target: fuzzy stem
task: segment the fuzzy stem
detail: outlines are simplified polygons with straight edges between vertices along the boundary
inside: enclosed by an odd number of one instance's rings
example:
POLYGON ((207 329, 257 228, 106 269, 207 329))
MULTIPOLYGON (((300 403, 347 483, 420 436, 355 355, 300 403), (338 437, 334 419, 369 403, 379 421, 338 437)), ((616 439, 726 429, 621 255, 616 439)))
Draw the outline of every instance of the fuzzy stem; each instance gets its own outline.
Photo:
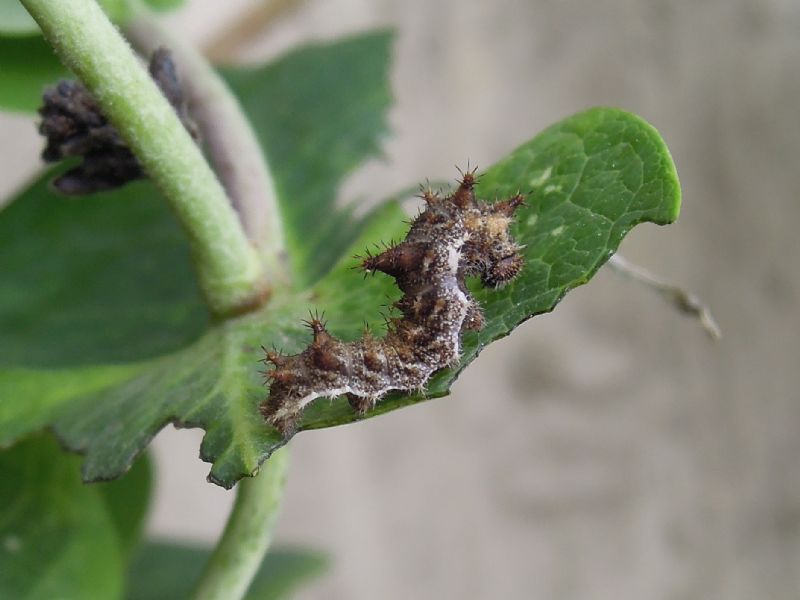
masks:
POLYGON ((191 116, 199 128, 210 159, 239 217, 245 233, 258 250, 265 267, 267 283, 273 286, 286 279, 285 247, 276 189, 267 160, 253 131, 238 102, 222 79, 195 47, 162 25, 144 5, 134 2, 135 15, 124 28, 127 38, 144 56, 148 56, 160 46, 166 46, 174 57, 182 87, 188 102, 191 116))
POLYGON ((288 448, 282 448, 275 451, 268 461, 263 464, 260 471, 254 478, 241 480, 238 484, 236 501, 230 514, 222 537, 209 560, 192 596, 193 600, 237 600, 244 597, 254 576, 262 562, 271 541, 273 528, 286 477, 288 458, 288 448))
POLYGON ((151 178, 162 191, 173 208, 189 237, 201 285, 212 312, 219 316, 239 312, 259 302, 264 293, 263 269, 258 254, 246 237, 222 187, 171 106, 161 93, 130 47, 94 0, 21 0, 61 59, 87 87, 108 119, 118 130, 151 178))

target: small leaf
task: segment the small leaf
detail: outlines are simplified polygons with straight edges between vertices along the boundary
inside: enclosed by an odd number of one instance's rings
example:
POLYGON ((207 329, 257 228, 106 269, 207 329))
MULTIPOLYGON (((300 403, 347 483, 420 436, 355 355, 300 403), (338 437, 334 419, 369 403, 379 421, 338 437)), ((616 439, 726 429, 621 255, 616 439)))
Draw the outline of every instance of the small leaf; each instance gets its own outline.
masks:
POLYGON ((123 552, 99 489, 81 484, 78 470, 79 458, 64 454, 48 435, 25 441, 0 454, 0 505, 4 507, 0 519, 0 597, 18 600, 51 600, 55 598, 79 598, 83 600, 110 600, 121 596, 123 584, 123 552))
MULTIPOLYGON (((166 542, 150 542, 142 547, 130 569, 128 577, 129 582, 126 600, 181 600, 189 597, 194 585, 211 553, 209 548, 166 542)), ((246 596, 246 600, 274 600, 291 597, 292 592, 302 584, 319 576, 326 568, 327 560, 320 554, 303 551, 278 549, 269 551, 257 573, 246 596)))

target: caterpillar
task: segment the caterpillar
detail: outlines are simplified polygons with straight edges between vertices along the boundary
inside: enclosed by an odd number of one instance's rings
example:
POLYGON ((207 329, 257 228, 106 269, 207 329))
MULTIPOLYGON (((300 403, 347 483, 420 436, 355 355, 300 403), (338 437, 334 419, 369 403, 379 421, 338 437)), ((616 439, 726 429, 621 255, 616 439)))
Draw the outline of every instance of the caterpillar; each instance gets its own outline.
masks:
POLYGON ((357 341, 345 342, 332 336, 319 316, 312 316, 306 323, 313 333, 313 342, 297 355, 284 355, 274 350, 265 350, 264 362, 272 364, 274 368, 266 373, 269 393, 259 408, 263 417, 287 439, 293 435, 305 407, 318 398, 346 395, 352 408, 362 415, 389 391, 420 392, 432 374, 441 369, 459 363, 462 331, 482 329, 485 320, 480 306, 465 286, 465 277, 479 277, 483 285, 496 288, 514 279, 523 267, 522 247, 514 241, 508 230, 515 212, 525 201, 521 193, 502 201, 487 203, 476 199, 474 191, 476 170, 467 170, 452 194, 444 197, 427 190, 421 193, 426 208, 415 217, 404 240, 376 255, 367 254, 359 265, 368 273, 381 272, 394 278, 403 296, 393 305, 401 315, 387 320, 387 333, 380 339, 367 332, 357 341))

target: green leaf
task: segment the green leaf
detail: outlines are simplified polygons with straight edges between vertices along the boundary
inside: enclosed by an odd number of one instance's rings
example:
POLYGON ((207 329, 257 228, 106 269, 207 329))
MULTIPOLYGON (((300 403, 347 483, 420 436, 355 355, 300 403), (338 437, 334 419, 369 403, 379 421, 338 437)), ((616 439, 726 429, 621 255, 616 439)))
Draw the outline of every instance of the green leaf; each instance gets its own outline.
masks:
MULTIPOLYGON (((455 378, 487 344, 509 334, 514 328, 532 316, 552 311, 567 291, 587 282, 617 249, 624 236, 638 223, 668 224, 677 219, 680 206, 680 186, 669 151, 657 131, 643 119, 615 108, 595 108, 561 121, 523 145, 482 175, 475 193, 482 198, 504 198, 521 191, 530 191, 526 206, 517 212, 513 229, 514 237, 525 246, 525 267, 521 275, 499 291, 469 286, 483 308, 487 323, 481 331, 464 333, 460 365, 437 372, 426 387, 425 396, 392 394, 379 403, 369 417, 421 401, 446 395, 455 378)), ((332 324, 340 317, 327 308, 341 302, 351 306, 368 303, 367 296, 359 290, 351 272, 352 262, 346 260, 320 285, 316 293, 332 324)), ((358 419, 342 397, 332 402, 317 402, 305 412, 303 429, 326 427, 358 419)), ((350 336, 356 331, 352 323, 350 336)))
MULTIPOLYGON (((335 268, 309 291, 279 290, 261 311, 211 327, 198 341, 180 351, 133 364, 48 370, 21 368, 0 370, 0 443, 7 443, 25 432, 49 424, 67 447, 86 453, 83 472, 87 481, 117 477, 166 422, 206 428, 200 456, 214 463, 209 479, 228 488, 240 477, 253 473, 268 455, 284 442, 256 411, 266 392, 259 373, 260 344, 274 344, 289 353, 300 351, 308 342, 308 333, 300 322, 310 308, 325 309, 332 332, 345 340, 359 336, 364 319, 374 323, 387 299, 397 295, 389 278, 373 277, 363 281, 350 257, 372 243, 401 236, 403 212, 392 202, 373 213, 335 268)), ((516 219, 516 238, 525 245, 526 266, 519 278, 501 290, 475 290, 488 320, 483 331, 464 335, 462 360, 457 368, 440 371, 427 387, 425 396, 393 394, 382 401, 369 417, 446 393, 457 375, 487 343, 505 335, 530 316, 551 310, 568 290, 587 281, 613 252, 627 231, 639 222, 669 223, 678 216, 679 186, 669 153, 657 132, 640 118, 618 110, 600 108, 581 113, 554 125, 483 174, 479 192, 485 197, 506 196, 519 190, 532 190, 528 203, 516 219)), ((357 418, 343 398, 330 402, 316 402, 307 411, 301 427, 308 429, 337 425, 357 418)), ((148 240, 148 227, 132 229, 131 235, 148 240)), ((160 262, 165 277, 172 276, 173 266, 165 259, 160 262)), ((107 203, 121 210, 129 208, 117 201, 107 203)), ((81 285, 103 286, 86 278, 81 285)))
POLYGON ((83 485, 78 474, 79 458, 62 453, 50 436, 40 436, 25 441, 0 454, 0 505, 3 509, 0 519, 0 597, 24 600, 63 598, 87 600, 108 600, 122 596, 123 568, 122 550, 101 493, 97 488, 83 485))
POLYGON ((208 315, 195 279, 186 242, 165 201, 150 183, 138 182, 117 191, 74 200, 65 199, 50 192, 46 182, 56 174, 52 172, 45 175, 0 213, 0 274, 0 363, 33 366, 71 366, 137 360, 179 349, 200 336, 208 324, 208 315))
MULTIPOLYGON (((68 70, 63 66, 50 47, 40 34, 38 26, 18 0, 0 0, 0 79, 3 83, 0 87, 0 109, 19 112, 35 112, 41 104, 42 93, 45 88, 61 79, 70 77, 68 70)), ((114 21, 123 22, 132 15, 128 0, 101 0, 100 4, 114 21)), ((147 0, 147 3, 157 10, 169 10, 182 4, 183 0, 147 0)))
POLYGON ((24 112, 35 112, 41 104, 42 93, 45 87, 67 76, 67 71, 58 60, 50 47, 40 35, 16 39, 0 37, 0 77, 3 83, 0 87, 0 109, 24 112))
MULTIPOLYGON (((137 183, 117 191, 71 201, 58 198, 46 187, 52 173, 45 175, 0 214, 0 273, 0 363, 33 366, 68 366, 141 359, 183 347, 202 333, 208 320, 190 262, 186 243, 160 194, 149 183, 137 183)), ((333 213, 337 186, 345 174, 377 148, 377 140, 385 128, 384 112, 388 105, 387 76, 389 34, 384 32, 324 45, 314 45, 292 53, 269 67, 226 73, 250 113, 261 139, 272 141, 268 150, 280 193, 297 256, 307 251, 298 239, 307 238, 311 245, 329 245, 313 269, 325 271, 357 233, 360 225, 349 222, 349 213, 333 213), (325 222, 331 225, 330 230, 319 231, 325 222), (335 74, 348 73, 347 79, 335 74)))
MULTIPOLYGON (((189 597, 193 587, 211 553, 212 549, 176 543, 162 542, 151 542, 143 546, 130 568, 127 600, 181 600, 189 597)), ((327 567, 327 560, 321 554, 294 550, 270 550, 256 575, 246 596, 246 600, 276 600, 289 597, 298 586, 320 575, 327 567)))
POLYGON ((145 0, 148 5, 152 8, 158 11, 166 11, 175 9, 179 7, 183 4, 185 0, 145 0))
POLYGON ((275 64, 250 70, 225 71, 226 79, 240 99, 268 156, 280 198, 288 249, 295 281, 302 285, 311 283, 329 271, 342 252, 358 234, 359 227, 350 210, 334 210, 337 189, 344 177, 367 158, 378 154, 382 138, 387 131, 386 112, 391 100, 387 70, 392 36, 387 32, 379 32, 329 44, 310 45, 289 54, 275 64))
POLYGON ((4 0, 0 5, 0 35, 6 35, 10 36, 19 35, 31 35, 36 34, 39 30, 37 25, 19 1, 15 0, 4 0))
MULTIPOLYGON (((148 183, 139 183, 115 192, 69 201, 53 195, 45 184, 52 174, 47 174, 0 213, 0 273, 0 363, 14 367, 0 371, 0 398, 12 399, 0 405, 0 443, 8 443, 24 433, 58 421, 61 438, 73 448, 116 448, 106 456, 90 454, 84 473, 89 480, 113 478, 167 421, 212 428, 203 450, 208 460, 221 456, 217 469, 226 485, 255 470, 270 446, 254 450, 251 442, 273 434, 252 409, 263 389, 259 377, 249 377, 246 386, 238 383, 239 373, 252 371, 257 359, 254 350, 237 362, 234 339, 241 335, 218 327, 192 348, 156 361, 116 366, 87 367, 94 363, 139 360, 176 350, 201 335, 208 319, 190 266, 187 244, 160 196, 148 183), (172 385, 181 390, 187 377, 194 378, 196 366, 208 361, 211 367, 191 384, 202 394, 193 399, 182 395, 164 396, 172 385), (125 406, 126 429, 122 427, 114 406, 125 406), (86 401, 91 419, 78 418, 86 401), (217 381, 235 382, 234 387, 218 386, 217 381), (114 420, 114 427, 105 427, 105 419, 114 420), (244 401, 239 393, 246 388, 249 395, 244 401), (142 388, 151 402, 142 402, 142 388), (100 437, 86 423, 96 424, 100 437), (139 407, 128 413, 129 402, 139 407), (228 373, 233 364, 238 373, 228 373)), ((332 212, 337 183, 376 143, 387 98, 386 66, 389 35, 382 33, 297 51, 265 71, 250 71, 239 79, 252 108, 274 95, 287 122, 272 119, 259 131, 279 149, 272 165, 291 193, 312 195, 322 205, 312 218, 325 220, 323 209, 332 212), (332 129, 330 107, 324 102, 304 100, 294 89, 298 78, 336 105, 364 113, 364 121, 344 130, 332 129), (296 161, 302 154, 321 183, 306 182, 296 161), (348 86, 331 72, 353 73, 348 86)), ((276 335, 257 324, 248 335, 253 349, 276 335)), ((294 305, 295 297, 275 301, 263 318, 294 305)), ((299 328, 294 313, 281 318, 299 328)))
POLYGON ((134 462, 129 472, 122 477, 114 481, 97 484, 96 487, 100 493, 112 522, 125 557, 129 558, 137 547, 144 527, 144 519, 148 508, 152 490, 153 476, 153 471, 150 458, 146 452, 134 462))

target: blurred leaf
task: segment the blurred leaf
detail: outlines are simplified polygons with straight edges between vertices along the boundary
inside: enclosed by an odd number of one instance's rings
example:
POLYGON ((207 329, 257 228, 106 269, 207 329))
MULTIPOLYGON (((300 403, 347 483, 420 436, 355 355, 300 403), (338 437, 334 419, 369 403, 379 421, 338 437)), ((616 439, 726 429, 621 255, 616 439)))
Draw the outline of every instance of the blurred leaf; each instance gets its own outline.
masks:
MULTIPOLYGON (((211 549, 177 543, 161 542, 149 542, 141 548, 129 571, 127 600, 180 600, 188 598, 211 553, 211 549)), ((275 600, 288 597, 300 585, 319 576, 327 567, 327 560, 320 554, 303 551, 270 550, 256 575, 246 596, 246 600, 275 600)))
POLYGON ((177 8, 184 4, 185 0, 145 0, 146 3, 152 8, 159 11, 163 11, 172 10, 177 8))
POLYGON ((25 112, 35 112, 41 103, 41 98, 44 88, 67 75, 67 71, 58 60, 50 47, 40 35, 16 39, 0 37, 0 79, 3 83, 0 87, 0 109, 25 112))
POLYGON ((152 490, 153 476, 152 463, 149 456, 146 452, 134 462, 129 472, 117 480, 96 484, 113 524, 126 560, 130 558, 134 550, 138 545, 143 530, 145 517, 148 509, 152 490))
POLYGON ((280 197, 288 249, 297 284, 306 285, 318 279, 330 269, 342 252, 358 234, 359 223, 353 220, 351 210, 335 210, 337 190, 344 177, 366 159, 379 153, 381 141, 387 130, 386 113, 391 101, 388 80, 391 35, 387 32, 379 32, 332 43, 310 45, 289 54, 275 64, 260 68, 231 70, 223 72, 233 90, 238 96, 268 156, 280 197))
POLYGON ((209 322, 191 264, 188 246, 166 202, 150 183, 138 182, 117 191, 73 200, 60 197, 51 192, 46 183, 55 173, 47 173, 0 212, 0 274, 0 363, 33 366, 70 366, 135 360, 176 350, 200 336, 209 322))
MULTIPOLYGON (((0 79, 3 83, 0 87, 0 109, 22 112, 36 112, 40 105, 43 89, 61 79, 70 77, 68 70, 63 66, 48 44, 40 34, 38 26, 23 7, 18 0, 0 0, 0 79)), ((100 0, 101 5, 113 20, 121 22, 131 15, 129 0, 100 0)), ((179 6, 184 0, 146 0, 156 10, 167 10, 179 6)))
POLYGON ((35 35, 39 30, 37 24, 18 0, 3 0, 0 4, 0 35, 6 36, 29 35, 35 35))
MULTIPOLYGON (((353 268, 352 254, 372 243, 401 235, 403 212, 392 202, 373 213, 334 270, 313 288, 304 292, 278 291, 261 311, 212 326, 201 339, 181 351, 130 365, 43 370, 19 368, 0 371, 0 443, 6 443, 25 432, 49 423, 66 446, 85 453, 84 477, 89 480, 113 478, 123 471, 166 422, 206 428, 200 456, 214 464, 209 479, 228 488, 255 469, 284 440, 258 415, 257 406, 266 392, 259 373, 260 345, 273 343, 287 352, 301 351, 310 337, 300 321, 313 306, 326 310, 332 332, 345 340, 359 336, 364 320, 378 321, 381 307, 396 294, 388 277, 363 279, 353 268)), ((487 343, 505 335, 530 316, 551 310, 568 290, 587 281, 614 251, 627 231, 639 222, 671 223, 678 215, 679 187, 671 158, 657 131, 637 117, 614 109, 593 109, 558 123, 518 149, 483 175, 479 191, 484 197, 507 196, 519 190, 533 190, 527 205, 516 218, 516 238, 525 245, 526 266, 521 276, 501 290, 476 290, 488 321, 484 330, 464 335, 462 360, 458 367, 438 372, 425 391, 428 399, 446 394, 453 380, 487 343)), ((313 404, 304 416, 303 429, 333 426, 357 418, 344 399, 313 404)), ((370 417, 426 398, 394 394, 381 401, 370 417)), ((81 286, 103 287, 103 281, 92 282, 89 268, 81 286)), ((166 255, 158 264, 167 278, 172 271, 166 255)), ((147 229, 132 228, 142 239, 147 239, 147 229)), ((135 296, 138 287, 132 284, 129 291, 135 296)))
POLYGON ((78 470, 79 458, 65 454, 49 436, 39 436, 20 443, 9 450, 0 453, 0 505, 3 509, 0 519, 0 597, 18 600, 51 600, 55 598, 110 600, 121 596, 123 584, 123 563, 120 545, 99 489, 81 484, 78 470))

